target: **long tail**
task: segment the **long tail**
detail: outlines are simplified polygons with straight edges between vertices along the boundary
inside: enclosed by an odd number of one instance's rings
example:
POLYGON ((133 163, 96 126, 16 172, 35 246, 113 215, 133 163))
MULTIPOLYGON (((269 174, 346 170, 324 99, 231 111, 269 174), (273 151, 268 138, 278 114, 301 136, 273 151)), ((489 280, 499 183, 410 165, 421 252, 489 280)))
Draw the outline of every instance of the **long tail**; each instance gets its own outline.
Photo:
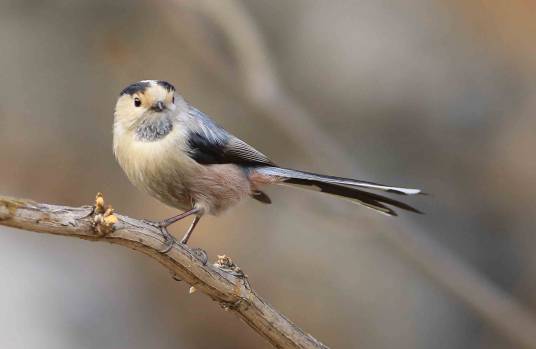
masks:
POLYGON ((413 195, 423 193, 418 189, 414 189, 394 187, 375 183, 344 178, 322 175, 301 171, 276 167, 266 166, 268 167, 259 167, 254 170, 260 174, 280 178, 280 184, 287 184, 302 187, 306 189, 318 191, 346 198, 355 203, 357 203, 375 210, 381 213, 391 216, 397 216, 397 213, 391 208, 385 205, 393 206, 400 209, 417 213, 423 213, 418 210, 405 203, 380 195, 362 190, 367 189, 377 190, 404 195, 413 195))

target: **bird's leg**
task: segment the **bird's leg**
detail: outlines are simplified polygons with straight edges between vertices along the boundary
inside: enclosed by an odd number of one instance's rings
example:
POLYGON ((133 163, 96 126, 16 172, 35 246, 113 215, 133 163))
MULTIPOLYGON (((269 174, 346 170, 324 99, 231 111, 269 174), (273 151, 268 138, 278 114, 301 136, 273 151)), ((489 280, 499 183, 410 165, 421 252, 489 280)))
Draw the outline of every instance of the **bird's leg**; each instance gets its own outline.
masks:
POLYGON ((180 214, 164 220, 158 223, 159 227, 167 227, 172 224, 176 222, 193 214, 195 214, 199 212, 199 208, 192 208, 191 210, 187 211, 184 212, 180 214))
MULTIPOLYGON (((185 234, 181 240, 180 243, 186 245, 194 230, 198 222, 200 221, 201 217, 200 215, 196 215, 190 226, 185 234)), ((192 251, 195 257, 203 263, 203 265, 206 265, 208 261, 208 256, 206 252, 202 249, 200 248, 192 248, 192 251)))
POLYGON ((181 240, 181 244, 187 244, 188 241, 191 236, 192 233, 198 222, 199 222, 201 218, 202 217, 197 215, 194 219, 187 231, 181 240))
POLYGON ((194 208, 190 210, 180 214, 164 220, 157 223, 157 227, 159 228, 165 239, 165 248, 159 252, 166 253, 170 251, 176 239, 168 232, 167 227, 172 224, 178 221, 191 215, 199 212, 199 208, 194 208))
MULTIPOLYGON (((181 240, 180 243, 186 245, 201 217, 200 215, 196 215, 190 226, 185 234, 181 240)), ((191 249, 195 257, 203 263, 203 265, 206 265, 208 261, 208 256, 206 252, 202 249, 200 248, 193 248, 191 249)), ((169 252, 168 248, 165 252, 169 252)))

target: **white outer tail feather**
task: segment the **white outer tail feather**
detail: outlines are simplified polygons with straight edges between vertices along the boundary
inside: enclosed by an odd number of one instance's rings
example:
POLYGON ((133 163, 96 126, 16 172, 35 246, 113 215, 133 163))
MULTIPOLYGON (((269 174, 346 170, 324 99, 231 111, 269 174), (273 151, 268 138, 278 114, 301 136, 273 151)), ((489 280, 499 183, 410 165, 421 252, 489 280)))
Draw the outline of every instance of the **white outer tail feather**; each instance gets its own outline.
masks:
POLYGON ((365 181, 362 181, 339 177, 327 176, 295 170, 268 166, 266 167, 261 167, 256 169, 257 172, 267 175, 277 176, 285 178, 294 178, 308 180, 316 180, 327 183, 356 187, 372 189, 406 195, 415 195, 423 192, 418 189, 405 188, 389 186, 365 181))

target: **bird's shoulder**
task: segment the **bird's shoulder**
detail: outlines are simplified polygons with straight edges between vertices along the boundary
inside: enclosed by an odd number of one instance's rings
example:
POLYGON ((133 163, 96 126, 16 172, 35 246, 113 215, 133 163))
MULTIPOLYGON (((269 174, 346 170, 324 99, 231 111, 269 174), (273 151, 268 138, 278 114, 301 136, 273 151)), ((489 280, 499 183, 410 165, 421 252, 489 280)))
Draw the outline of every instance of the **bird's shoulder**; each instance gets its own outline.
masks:
POLYGON ((199 163, 207 165, 210 164, 219 164, 230 163, 253 166, 266 165, 273 165, 273 162, 264 154, 237 137, 233 135, 220 126, 204 113, 195 108, 190 106, 188 110, 189 122, 186 145, 189 156, 199 163))

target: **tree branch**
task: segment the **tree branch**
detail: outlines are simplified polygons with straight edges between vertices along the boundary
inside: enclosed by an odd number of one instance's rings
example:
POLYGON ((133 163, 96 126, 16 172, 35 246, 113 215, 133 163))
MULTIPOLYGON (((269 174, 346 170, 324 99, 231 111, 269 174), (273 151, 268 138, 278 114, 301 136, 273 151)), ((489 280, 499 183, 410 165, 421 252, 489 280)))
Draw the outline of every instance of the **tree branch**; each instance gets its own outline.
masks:
POLYGON ((214 265, 206 264, 206 260, 186 245, 174 244, 171 250, 166 254, 158 252, 164 245, 164 240, 158 229, 142 221, 113 213, 112 209, 105 210, 101 196, 97 196, 97 206, 72 207, 51 205, 27 200, 11 198, 0 195, 0 225, 12 227, 40 233, 46 233, 95 241, 103 241, 124 246, 140 252, 158 261, 174 275, 207 295, 226 309, 234 312, 253 329, 264 337, 277 348, 328 348, 299 328, 260 297, 250 286, 246 276, 226 257, 220 258, 214 265))

